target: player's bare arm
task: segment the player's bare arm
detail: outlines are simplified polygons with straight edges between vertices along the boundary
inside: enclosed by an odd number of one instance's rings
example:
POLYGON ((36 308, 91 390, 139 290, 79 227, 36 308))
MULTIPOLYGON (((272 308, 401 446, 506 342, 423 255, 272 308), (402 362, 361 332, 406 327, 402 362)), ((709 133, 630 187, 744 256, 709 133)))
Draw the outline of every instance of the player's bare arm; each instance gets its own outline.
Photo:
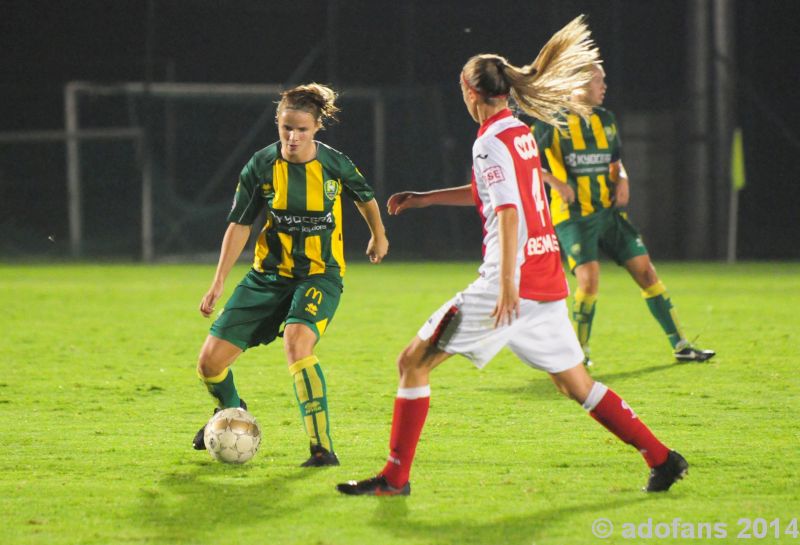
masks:
POLYGON ((623 207, 628 205, 630 197, 629 183, 627 174, 621 160, 619 160, 610 164, 609 169, 610 178, 614 184, 614 193, 613 200, 616 207, 623 207))
POLYGON ((375 199, 365 202, 356 202, 356 206, 370 229, 371 237, 367 247, 366 254, 372 263, 379 264, 388 252, 389 247, 389 243, 381 217, 379 208, 375 199))
POLYGON ((516 263, 517 245, 518 213, 516 208, 511 207, 502 209, 497 212, 498 220, 498 232, 500 247, 500 278, 499 293, 496 306, 491 315, 495 320, 495 328, 506 324, 510 325, 514 318, 519 317, 520 302, 516 280, 516 263))
POLYGON ((563 201, 571 205, 575 200, 575 193, 571 186, 565 182, 563 182, 550 173, 542 169, 543 180, 553 189, 559 193, 563 201))
POLYGON ((199 310, 204 317, 209 317, 213 312, 217 301, 221 296, 224 286, 224 282, 233 266, 243 250, 249 238, 251 226, 234 223, 230 223, 224 236, 217 268, 211 286, 201 300, 199 310))
POLYGON ((434 205, 465 206, 474 206, 471 190, 471 185, 465 185, 456 187, 436 190, 425 192, 419 192, 407 191, 394 194, 390 197, 387 203, 387 207, 389 215, 397 215, 407 209, 416 208, 422 208, 434 205))

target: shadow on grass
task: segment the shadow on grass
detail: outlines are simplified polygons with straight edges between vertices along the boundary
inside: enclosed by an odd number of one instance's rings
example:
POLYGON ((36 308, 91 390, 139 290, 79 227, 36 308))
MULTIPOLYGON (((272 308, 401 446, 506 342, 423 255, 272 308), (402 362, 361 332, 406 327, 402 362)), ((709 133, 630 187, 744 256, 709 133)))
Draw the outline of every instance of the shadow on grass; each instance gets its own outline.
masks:
MULTIPOLYGON (((523 384, 518 384, 505 386, 484 388, 489 390, 506 392, 515 396, 524 395, 532 395, 538 397, 545 397, 550 396, 554 398, 561 398, 551 380, 541 373, 537 373, 535 378, 523 384)), ((616 381, 644 376, 655 373, 659 373, 671 369, 675 369, 679 364, 673 363, 648 367, 629 371, 610 373, 597 370, 590 372, 592 378, 603 383, 612 388, 616 381)))
POLYGON ((605 384, 611 384, 615 381, 632 378, 636 378, 677 368, 680 364, 673 362, 671 363, 637 369, 635 370, 612 373, 605 373, 601 370, 596 371, 591 373, 593 378, 602 382, 605 384))
POLYGON ((135 519, 148 526, 155 536, 168 542, 201 542, 225 528, 247 531, 249 527, 275 518, 279 518, 304 506, 303 487, 294 486, 298 482, 320 476, 318 472, 291 468, 277 468, 267 471, 263 465, 232 466, 214 462, 202 462, 194 461, 181 466, 166 474, 151 486, 140 491, 140 507, 135 519))
MULTIPOLYGON (((641 496, 621 498, 613 502, 605 499, 587 503, 564 506, 486 521, 491 515, 481 519, 466 519, 448 520, 441 523, 420 523, 407 520, 411 510, 408 504, 414 500, 407 498, 374 498, 378 503, 370 524, 403 539, 417 540, 422 536, 438 545, 491 544, 516 545, 529 545, 539 539, 547 539, 547 529, 551 526, 563 525, 565 521, 576 515, 587 513, 595 513, 597 517, 613 517, 613 511, 617 508, 648 501, 649 497, 643 494, 641 496)), ((592 534, 591 526, 587 524, 585 528, 575 527, 575 532, 568 543, 589 543, 596 539, 592 534)), ((553 537, 553 542, 563 542, 553 537)))

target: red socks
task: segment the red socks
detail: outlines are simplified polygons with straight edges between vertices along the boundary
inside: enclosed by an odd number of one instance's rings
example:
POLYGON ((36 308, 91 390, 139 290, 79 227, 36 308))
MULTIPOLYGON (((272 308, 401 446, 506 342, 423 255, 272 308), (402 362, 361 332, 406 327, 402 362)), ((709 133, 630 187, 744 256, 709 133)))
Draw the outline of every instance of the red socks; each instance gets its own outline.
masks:
POLYGON ((646 425, 642 422, 628 405, 614 392, 599 382, 595 383, 582 407, 589 411, 591 416, 624 442, 633 446, 639 450, 650 467, 655 467, 665 462, 669 453, 669 449, 655 437, 646 425))
MULTIPOLYGON (((401 488, 408 482, 411 467, 417 446, 428 412, 430 401, 430 385, 413 388, 400 388, 395 400, 390 443, 390 454, 384 468, 380 473, 392 487, 401 488)), ((627 404, 614 392, 599 382, 596 382, 583 404, 584 408, 589 411, 591 416, 624 442, 638 449, 650 467, 658 466, 666 461, 669 451, 667 447, 658 440, 627 404)))
POLYGON ((390 453, 386 465, 380 474, 384 476, 389 485, 396 488, 401 488, 408 482, 411 466, 415 452, 428 412, 430 401, 430 385, 414 388, 400 388, 395 400, 390 443, 390 453))

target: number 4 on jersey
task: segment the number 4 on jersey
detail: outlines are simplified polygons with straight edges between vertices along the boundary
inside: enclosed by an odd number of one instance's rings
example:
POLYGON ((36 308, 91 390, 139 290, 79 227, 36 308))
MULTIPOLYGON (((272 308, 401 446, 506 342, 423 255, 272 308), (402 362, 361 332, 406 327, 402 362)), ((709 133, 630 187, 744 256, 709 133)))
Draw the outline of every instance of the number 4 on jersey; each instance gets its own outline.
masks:
POLYGON ((545 212, 547 204, 544 194, 541 180, 539 174, 539 169, 535 168, 532 172, 532 190, 535 207, 540 219, 542 227, 546 227, 545 212))

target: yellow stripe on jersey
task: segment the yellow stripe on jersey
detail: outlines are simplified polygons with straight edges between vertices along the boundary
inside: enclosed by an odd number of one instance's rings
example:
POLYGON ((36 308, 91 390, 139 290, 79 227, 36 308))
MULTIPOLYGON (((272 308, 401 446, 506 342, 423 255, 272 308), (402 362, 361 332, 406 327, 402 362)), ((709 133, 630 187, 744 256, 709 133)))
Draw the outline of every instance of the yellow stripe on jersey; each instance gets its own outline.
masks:
MULTIPOLYGON (((343 245, 342 222, 342 212, 341 197, 339 194, 335 200, 333 208, 333 213, 335 224, 335 228, 331 236, 331 248, 332 256, 340 268, 340 276, 344 276, 346 267, 345 263, 343 245)), ((338 180, 340 184, 342 181, 338 180)))
POLYGON ((275 194, 273 199, 272 206, 273 209, 282 210, 286 210, 288 206, 288 162, 281 160, 275 162, 273 169, 273 185, 275 194))
POLYGON ((599 196, 602 204, 605 209, 611 206, 611 197, 609 187, 606 181, 606 177, 603 175, 598 175, 597 178, 600 190, 599 196))
POLYGON ((263 260, 267 257, 269 250, 266 240, 266 230, 268 229, 269 223, 268 223, 259 235, 256 245, 253 266, 253 268, 258 272, 264 273, 262 266, 263 260))
POLYGON ((592 129, 598 149, 606 149, 609 147, 604 128, 600 119, 597 114, 591 114, 590 121, 592 129))
POLYGON ((317 236, 308 236, 305 240, 305 253, 310 262, 309 275, 320 274, 325 273, 325 264, 322 258, 322 247, 321 238, 318 234, 317 236))
POLYGON ((594 208, 591 202, 591 178, 588 176, 579 176, 577 179, 578 192, 577 193, 577 198, 581 208, 581 216, 586 216, 594 212, 594 208))
POLYGON ((579 116, 574 114, 567 115, 568 127, 572 141, 573 149, 576 150, 582 150, 586 149, 586 146, 581 127, 581 120, 579 116))
POLYGON ((550 192, 551 204, 551 217, 554 225, 569 218, 569 212, 568 205, 562 198, 559 192, 552 188, 550 192))
POLYGON ((262 267, 263 260, 268 253, 268 247, 266 243, 266 231, 262 230, 258 237, 256 244, 253 264, 253 268, 258 272, 263 273, 264 271, 262 267))
POLYGON ((291 278, 292 276, 292 270, 294 267, 294 262, 292 254, 293 245, 292 236, 288 233, 278 233, 281 244, 281 262, 278 266, 278 273, 279 275, 291 278))
MULTIPOLYGON (((563 163, 563 157, 560 140, 560 129, 554 128, 552 144, 550 148, 546 148, 545 152, 552 175, 562 182, 566 182, 567 178, 566 170, 563 163)), ((551 191, 551 217, 554 225, 562 221, 569 219, 569 211, 567 203, 565 203, 557 191, 551 191)))
POLYGON ((552 148, 547 148, 545 151, 551 171, 551 174, 561 181, 566 182, 567 176, 566 170, 564 166, 563 155, 561 148, 560 137, 560 129, 554 128, 552 148))
POLYGON ((320 336, 322 336, 324 333, 328 323, 328 319, 327 318, 316 322, 317 329, 320 336))
POLYGON ((311 212, 318 211, 324 211, 323 175, 322 164, 316 160, 306 164, 305 170, 306 172, 306 209, 311 212))

